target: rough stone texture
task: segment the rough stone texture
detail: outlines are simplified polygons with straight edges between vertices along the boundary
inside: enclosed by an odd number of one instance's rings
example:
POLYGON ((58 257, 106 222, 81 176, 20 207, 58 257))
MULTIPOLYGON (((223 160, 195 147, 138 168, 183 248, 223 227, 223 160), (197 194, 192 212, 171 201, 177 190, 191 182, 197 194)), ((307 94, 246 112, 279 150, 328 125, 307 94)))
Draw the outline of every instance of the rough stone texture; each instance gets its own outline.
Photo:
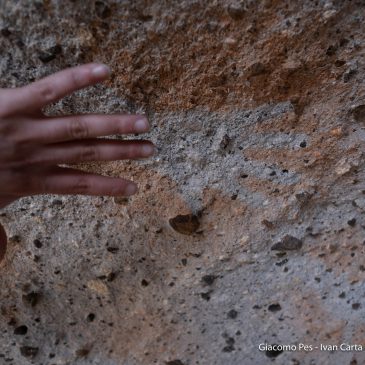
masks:
POLYGON ((159 146, 159 155, 150 161, 85 164, 82 169, 131 178, 139 183, 140 194, 130 199, 49 196, 24 198, 1 212, 0 220, 11 237, 5 261, 1 264, 0 364, 194 365, 291 364, 364 364, 364 352, 284 352, 278 355, 258 351, 258 343, 279 344, 365 344, 364 258, 365 230, 364 110, 365 100, 365 1, 222 1, 130 1, 0 1, 0 85, 7 88, 22 85, 65 67, 91 61, 102 61, 112 66, 113 74, 109 82, 75 94, 50 107, 48 113, 105 112, 146 112, 152 123, 151 139, 159 146), (169 219, 190 213, 199 217, 200 226, 193 235, 181 234, 170 227, 169 219), (270 250, 287 235, 302 241, 302 248, 285 252, 270 250))

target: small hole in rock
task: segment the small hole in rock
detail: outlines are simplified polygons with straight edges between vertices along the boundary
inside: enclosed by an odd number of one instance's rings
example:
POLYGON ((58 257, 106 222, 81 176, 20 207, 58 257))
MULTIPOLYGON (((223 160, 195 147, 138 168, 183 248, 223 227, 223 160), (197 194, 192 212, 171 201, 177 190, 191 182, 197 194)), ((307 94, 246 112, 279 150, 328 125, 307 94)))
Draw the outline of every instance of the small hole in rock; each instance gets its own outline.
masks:
POLYGON ((141 284, 143 287, 147 287, 149 284, 149 282, 144 279, 142 279, 141 284))

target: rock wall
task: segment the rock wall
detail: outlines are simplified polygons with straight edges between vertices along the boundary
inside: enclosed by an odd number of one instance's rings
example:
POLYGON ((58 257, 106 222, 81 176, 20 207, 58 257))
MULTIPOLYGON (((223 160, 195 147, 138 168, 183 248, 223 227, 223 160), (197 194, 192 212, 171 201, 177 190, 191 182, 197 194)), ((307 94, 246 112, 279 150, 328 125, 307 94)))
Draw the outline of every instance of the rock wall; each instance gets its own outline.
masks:
POLYGON ((365 208, 364 133, 365 113, 365 1, 266 0, 262 1, 156 1, 51 1, 0 0, 0 87, 17 87, 66 67, 90 61, 106 62, 114 70, 108 82, 67 97, 49 108, 48 113, 124 112, 145 112, 152 124, 151 138, 160 150, 153 160, 80 165, 81 169, 134 179, 139 184, 140 193, 131 199, 49 196, 24 198, 0 212, 0 223, 4 225, 10 239, 7 255, 0 267, 0 364, 206 365, 287 364, 364 364, 365 354, 359 351, 259 351, 259 343, 276 344, 338 345, 342 343, 365 346, 365 309, 364 292, 365 208))

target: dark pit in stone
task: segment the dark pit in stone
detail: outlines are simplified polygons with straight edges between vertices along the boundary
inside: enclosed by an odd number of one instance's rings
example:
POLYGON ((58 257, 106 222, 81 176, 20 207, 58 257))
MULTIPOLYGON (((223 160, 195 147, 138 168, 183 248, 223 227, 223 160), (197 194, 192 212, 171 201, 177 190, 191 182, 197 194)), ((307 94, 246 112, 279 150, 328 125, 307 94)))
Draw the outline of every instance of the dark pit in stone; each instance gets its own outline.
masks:
POLYGON ((213 284, 217 277, 213 275, 204 275, 202 278, 203 283, 210 286, 211 285, 213 284))
POLYGON ((33 242, 35 247, 38 248, 42 248, 42 246, 43 246, 41 241, 39 239, 35 239, 33 242))
POLYGON ((201 293, 201 296, 204 300, 209 301, 211 297, 210 296, 210 292, 206 292, 208 293, 201 293))
POLYGON ((271 304, 268 306, 268 310, 272 312, 277 312, 281 310, 281 305, 278 303, 273 303, 275 304, 271 304))
POLYGON ((8 28, 3 28, 2 30, 1 28, 1 32, 0 30, 2 36, 7 37, 8 37, 12 34, 11 33, 8 28))
POLYGON ((87 321, 89 322, 93 322, 95 318, 96 317, 94 313, 89 313, 87 317, 87 321))
POLYGON ((181 360, 177 359, 176 360, 168 361, 164 364, 168 365, 184 365, 184 364, 181 360))
POLYGON ((227 317, 231 319, 233 319, 237 318, 238 312, 235 310, 234 309, 230 310, 227 314, 227 317))
POLYGON ((28 331, 28 330, 27 326, 23 325, 19 326, 14 329, 14 335, 26 335, 28 331))
POLYGON ((117 253, 119 250, 119 248, 117 247, 107 247, 107 251, 113 254, 117 253))
POLYGON ((356 224, 356 220, 357 219, 353 218, 349 220, 348 219, 347 223, 349 226, 354 227, 356 224))
POLYGON ((22 296, 22 299, 24 304, 29 305, 33 307, 37 305, 41 296, 41 294, 33 291, 29 293, 22 296))

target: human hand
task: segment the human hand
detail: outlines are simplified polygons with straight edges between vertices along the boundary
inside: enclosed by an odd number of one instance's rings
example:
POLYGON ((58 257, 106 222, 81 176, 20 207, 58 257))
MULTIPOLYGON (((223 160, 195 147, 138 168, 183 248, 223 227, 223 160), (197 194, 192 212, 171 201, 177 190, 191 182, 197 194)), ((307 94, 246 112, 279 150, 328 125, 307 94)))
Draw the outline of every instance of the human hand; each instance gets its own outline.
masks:
MULTIPOLYGON (((72 164, 89 161, 106 161, 143 158, 153 155, 154 147, 151 142, 143 140, 133 140, 123 141, 97 138, 117 134, 143 133, 149 131, 149 125, 145 117, 138 115, 80 115, 47 117, 42 112, 42 108, 75 91, 105 80, 109 75, 109 70, 105 65, 95 64, 88 64, 64 70, 24 87, 12 89, 0 89, 0 209, 20 197, 41 194, 68 194, 126 196, 133 195, 137 190, 137 186, 132 182, 124 179, 107 177, 59 166, 61 164, 72 164)), ((0 225, 0 257, 4 243, 4 234, 0 225)))

